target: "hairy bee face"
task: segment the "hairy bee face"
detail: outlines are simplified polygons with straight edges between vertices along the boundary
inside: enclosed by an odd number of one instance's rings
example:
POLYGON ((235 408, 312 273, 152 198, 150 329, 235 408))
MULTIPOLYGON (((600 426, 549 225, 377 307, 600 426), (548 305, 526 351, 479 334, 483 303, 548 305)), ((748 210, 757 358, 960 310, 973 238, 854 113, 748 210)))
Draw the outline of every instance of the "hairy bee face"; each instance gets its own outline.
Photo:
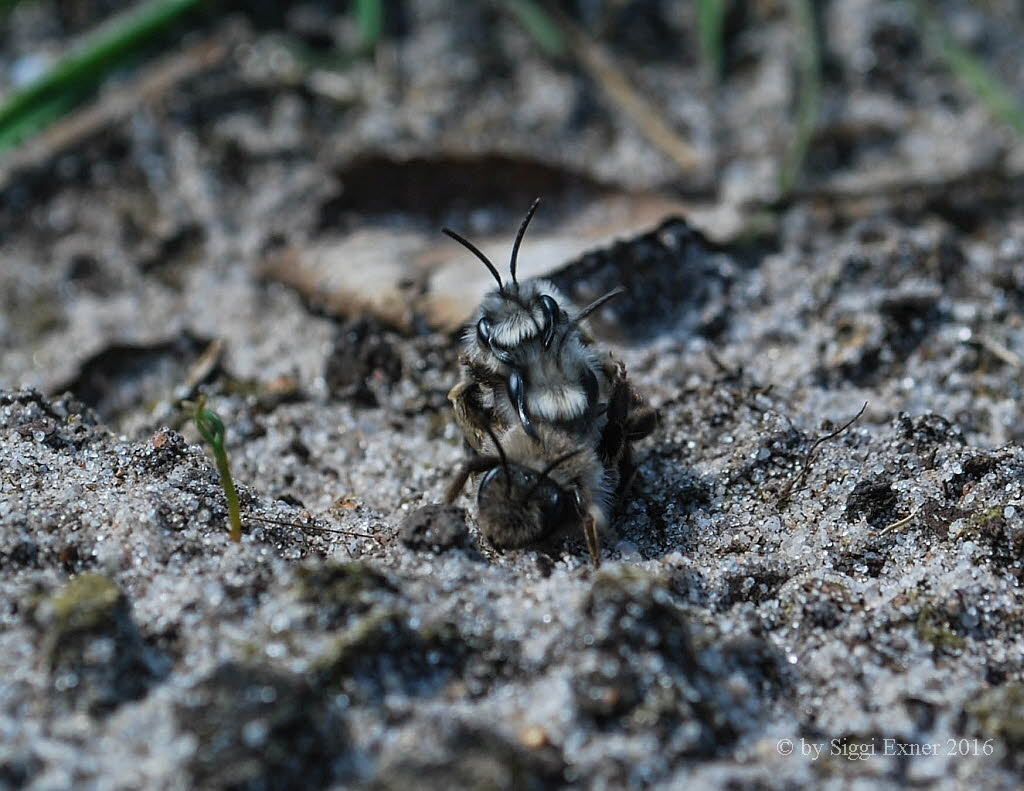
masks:
POLYGON ((524 547, 547 539, 576 519, 572 496, 546 476, 520 465, 511 464, 506 467, 494 467, 486 473, 481 481, 478 492, 479 523, 482 532, 495 547, 515 549, 524 547))
POLYGON ((518 282, 516 274, 519 248, 531 219, 539 203, 539 198, 533 202, 516 235, 509 265, 510 282, 504 282, 496 267, 474 244, 448 228, 441 230, 461 244, 478 258, 492 275, 498 287, 484 298, 475 327, 466 337, 467 345, 475 342, 485 361, 489 358, 507 366, 514 365, 513 349, 538 337, 545 348, 551 344, 558 321, 566 316, 558 306, 557 292, 551 284, 538 281, 518 282))
POLYGON ((476 348, 483 357, 492 356, 503 365, 515 365, 517 348, 538 342, 545 348, 549 347, 561 322, 566 320, 565 314, 559 306, 558 293, 552 285, 537 281, 528 281, 521 284, 506 284, 503 289, 491 292, 483 301, 474 331, 476 348))

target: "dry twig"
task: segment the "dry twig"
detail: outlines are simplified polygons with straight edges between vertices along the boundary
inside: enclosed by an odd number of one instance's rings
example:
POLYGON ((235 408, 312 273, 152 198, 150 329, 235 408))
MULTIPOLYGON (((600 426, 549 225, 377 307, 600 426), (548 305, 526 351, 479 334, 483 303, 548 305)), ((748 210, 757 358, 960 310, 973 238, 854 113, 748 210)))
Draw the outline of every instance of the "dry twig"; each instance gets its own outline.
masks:
POLYGON ((683 173, 691 173, 697 170, 700 162, 695 149, 672 128, 655 106, 639 93, 616 63, 609 52, 582 31, 562 13, 554 13, 573 55, 588 74, 601 88, 609 100, 616 105, 624 117, 630 119, 649 141, 676 164, 683 173))
POLYGON ((355 537, 368 538, 376 541, 380 544, 384 544, 380 537, 373 534, 322 527, 314 524, 306 524, 284 520, 280 520, 247 514, 247 518, 252 520, 281 526, 292 527, 301 530, 310 530, 324 533, 328 533, 355 537))
POLYGON ((835 438, 850 428, 863 414, 868 405, 866 401, 857 414, 839 428, 816 439, 806 453, 803 460, 800 475, 790 481, 779 497, 778 505, 781 509, 787 504, 792 493, 797 486, 802 486, 810 471, 811 462, 819 447, 825 442, 835 438))
POLYGON ((909 515, 885 527, 879 532, 879 536, 885 535, 890 532, 898 529, 910 523, 917 515, 919 511, 917 509, 909 515))
POLYGON ((1021 369, 1024 365, 1020 356, 991 336, 983 335, 976 340, 979 345, 1002 362, 1016 369, 1021 369))

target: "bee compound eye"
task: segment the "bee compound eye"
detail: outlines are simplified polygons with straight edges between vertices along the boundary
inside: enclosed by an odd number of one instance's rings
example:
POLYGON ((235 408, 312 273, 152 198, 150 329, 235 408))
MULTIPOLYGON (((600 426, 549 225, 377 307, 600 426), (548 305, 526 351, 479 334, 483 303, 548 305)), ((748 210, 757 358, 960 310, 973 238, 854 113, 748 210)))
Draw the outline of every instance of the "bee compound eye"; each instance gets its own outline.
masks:
POLYGON ((488 470, 480 482, 478 492, 478 499, 483 496, 485 490, 489 488, 496 479, 500 471, 500 467, 494 467, 488 470))
POLYGON ((485 317, 479 320, 476 326, 477 334, 478 339, 483 346, 490 346, 491 336, 491 322, 485 317))
POLYGON ((546 347, 550 346, 554 336, 560 310, 556 301, 549 295, 545 294, 540 297, 539 301, 543 316, 543 345, 546 347))
POLYGON ((544 534, 557 530, 564 520, 565 512, 564 504, 565 500, 563 492, 556 486, 549 484, 542 487, 536 494, 544 534))

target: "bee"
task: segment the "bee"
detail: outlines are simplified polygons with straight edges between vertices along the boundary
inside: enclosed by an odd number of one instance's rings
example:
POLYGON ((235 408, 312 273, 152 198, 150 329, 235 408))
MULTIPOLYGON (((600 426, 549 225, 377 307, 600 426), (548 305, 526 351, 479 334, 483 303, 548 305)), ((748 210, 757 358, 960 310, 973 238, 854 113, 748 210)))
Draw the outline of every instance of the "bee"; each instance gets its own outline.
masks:
POLYGON ((481 532, 496 549, 514 549, 548 543, 574 529, 582 529, 593 564, 600 566, 601 537, 610 525, 613 505, 628 487, 633 476, 632 443, 652 433, 658 416, 631 388, 621 363, 615 366, 609 401, 590 429, 582 434, 544 423, 536 425, 534 437, 519 423, 510 424, 500 437, 490 426, 483 427, 487 439, 479 452, 462 464, 445 493, 445 502, 450 504, 457 498, 471 475, 482 475, 477 491, 478 521, 481 532))
POLYGON ((571 316, 562 306, 569 303, 552 283, 541 279, 517 281, 517 259, 522 240, 540 201, 533 202, 519 229, 513 245, 509 267, 511 282, 504 282, 494 264, 473 244, 447 227, 442 231, 464 246, 482 262, 497 282, 497 289, 487 293, 462 338, 461 379, 449 393, 457 421, 469 445, 479 452, 487 440, 487 428, 505 429, 517 422, 529 438, 541 440, 537 425, 541 423, 578 433, 594 422, 602 401, 606 399, 614 365, 609 355, 600 353, 583 327, 585 318, 623 291, 615 289, 571 316))

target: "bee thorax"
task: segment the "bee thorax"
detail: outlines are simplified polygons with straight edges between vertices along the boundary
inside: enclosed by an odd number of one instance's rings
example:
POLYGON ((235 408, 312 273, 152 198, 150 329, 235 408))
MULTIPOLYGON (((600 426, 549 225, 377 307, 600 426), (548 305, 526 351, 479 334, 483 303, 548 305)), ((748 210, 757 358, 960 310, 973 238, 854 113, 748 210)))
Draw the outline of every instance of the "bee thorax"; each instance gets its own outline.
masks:
POLYGON ((573 421, 587 414, 592 406, 587 394, 581 386, 574 386, 570 384, 563 383, 545 387, 532 388, 528 402, 532 415, 539 419, 549 421, 553 423, 561 423, 573 421))

